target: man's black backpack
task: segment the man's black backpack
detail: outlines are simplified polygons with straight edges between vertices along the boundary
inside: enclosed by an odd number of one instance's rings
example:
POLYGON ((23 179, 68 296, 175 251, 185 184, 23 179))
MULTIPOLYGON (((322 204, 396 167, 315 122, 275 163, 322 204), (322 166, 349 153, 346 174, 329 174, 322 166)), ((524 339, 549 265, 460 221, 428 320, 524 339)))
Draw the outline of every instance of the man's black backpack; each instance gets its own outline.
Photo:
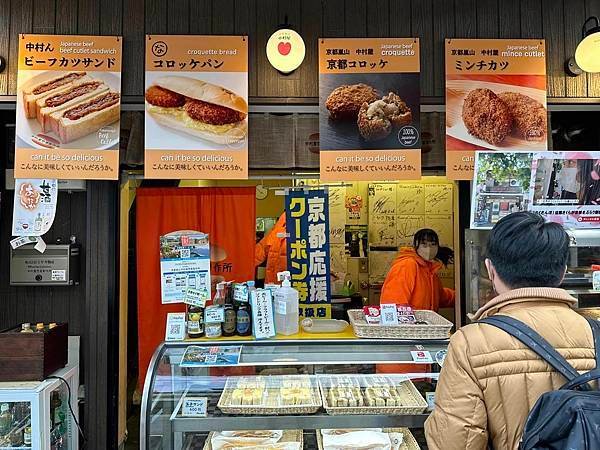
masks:
POLYGON ((522 322, 507 316, 495 315, 479 321, 500 328, 523 343, 547 362, 567 379, 567 383, 558 390, 545 393, 536 402, 527 419, 519 448, 521 450, 600 450, 600 390, 593 390, 589 382, 600 379, 600 322, 588 319, 593 332, 596 352, 596 369, 581 375, 540 335, 522 322))

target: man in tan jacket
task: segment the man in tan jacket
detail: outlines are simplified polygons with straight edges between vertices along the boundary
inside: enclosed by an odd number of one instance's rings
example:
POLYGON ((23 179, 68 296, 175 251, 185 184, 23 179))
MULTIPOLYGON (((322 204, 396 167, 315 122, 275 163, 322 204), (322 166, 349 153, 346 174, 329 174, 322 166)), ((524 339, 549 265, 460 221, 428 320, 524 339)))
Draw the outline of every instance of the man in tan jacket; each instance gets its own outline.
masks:
MULTIPOLYGON (((474 323, 461 328, 452 336, 436 392, 435 408, 425 424, 426 437, 430 450, 485 450, 490 443, 494 450, 517 450, 527 416, 537 400, 543 393, 560 388, 566 380, 533 352, 505 332, 491 325, 474 323)), ((491 232, 487 249, 486 267, 497 296, 480 309, 473 317, 473 322, 499 313, 520 320, 539 333, 545 339, 581 373, 595 368, 595 354, 592 332, 586 320, 571 309, 576 300, 559 288, 565 273, 569 249, 569 238, 560 224, 547 223, 540 216, 523 212, 509 215, 498 222, 491 232)))

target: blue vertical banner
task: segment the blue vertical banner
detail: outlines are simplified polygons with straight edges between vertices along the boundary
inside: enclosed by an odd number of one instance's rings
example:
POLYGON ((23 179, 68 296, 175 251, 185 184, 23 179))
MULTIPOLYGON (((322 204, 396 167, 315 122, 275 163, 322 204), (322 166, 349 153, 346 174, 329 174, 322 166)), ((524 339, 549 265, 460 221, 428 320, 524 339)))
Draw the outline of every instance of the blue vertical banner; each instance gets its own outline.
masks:
POLYGON ((300 315, 304 317, 330 318, 331 314, 330 306, 331 300, 330 277, 329 215, 328 194, 326 190, 295 189, 287 191, 285 203, 286 210, 287 252, 288 268, 291 274, 292 285, 299 293, 300 315))

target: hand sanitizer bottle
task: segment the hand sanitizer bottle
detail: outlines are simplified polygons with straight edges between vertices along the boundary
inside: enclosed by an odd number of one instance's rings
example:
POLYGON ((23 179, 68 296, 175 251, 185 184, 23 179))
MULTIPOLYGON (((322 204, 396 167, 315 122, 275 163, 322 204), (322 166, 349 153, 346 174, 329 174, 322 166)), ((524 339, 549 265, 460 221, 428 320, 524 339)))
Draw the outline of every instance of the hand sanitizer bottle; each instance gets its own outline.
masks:
POLYGON ((275 325, 276 333, 282 335, 290 335, 297 334, 299 330, 299 296, 297 291, 291 287, 291 276, 289 271, 278 273, 278 279, 283 284, 275 291, 274 300, 274 305, 275 325))

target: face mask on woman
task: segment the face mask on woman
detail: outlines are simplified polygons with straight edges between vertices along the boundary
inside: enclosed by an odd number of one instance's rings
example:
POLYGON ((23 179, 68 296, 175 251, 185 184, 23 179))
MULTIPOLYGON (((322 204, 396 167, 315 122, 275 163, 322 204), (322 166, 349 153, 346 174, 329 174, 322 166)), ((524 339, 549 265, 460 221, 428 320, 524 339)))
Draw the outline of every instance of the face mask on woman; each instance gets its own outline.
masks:
POLYGON ((417 249, 417 254, 426 261, 430 261, 434 260, 437 255, 439 247, 434 244, 425 244, 421 243, 417 249))

